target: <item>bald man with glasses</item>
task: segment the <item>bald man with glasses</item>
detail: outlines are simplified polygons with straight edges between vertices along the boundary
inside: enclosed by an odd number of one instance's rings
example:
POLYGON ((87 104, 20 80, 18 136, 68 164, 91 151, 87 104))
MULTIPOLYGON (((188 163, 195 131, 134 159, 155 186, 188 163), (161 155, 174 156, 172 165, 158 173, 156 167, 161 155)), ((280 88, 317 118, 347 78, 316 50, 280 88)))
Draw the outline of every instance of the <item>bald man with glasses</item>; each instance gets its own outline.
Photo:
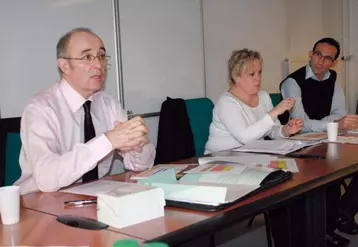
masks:
POLYGON ((88 28, 76 28, 61 37, 57 45, 57 64, 61 76, 61 80, 32 98, 25 107, 21 122, 21 133, 22 147, 20 155, 21 177, 15 184, 20 185, 21 195, 37 191, 49 192, 56 191, 75 182, 86 182, 98 179, 108 174, 113 164, 115 154, 119 154, 126 169, 137 171, 142 171, 153 166, 155 155, 155 148, 149 141, 147 136, 148 130, 142 118, 138 117, 129 120, 126 113, 117 100, 110 95, 103 92, 109 57, 101 39, 88 28))

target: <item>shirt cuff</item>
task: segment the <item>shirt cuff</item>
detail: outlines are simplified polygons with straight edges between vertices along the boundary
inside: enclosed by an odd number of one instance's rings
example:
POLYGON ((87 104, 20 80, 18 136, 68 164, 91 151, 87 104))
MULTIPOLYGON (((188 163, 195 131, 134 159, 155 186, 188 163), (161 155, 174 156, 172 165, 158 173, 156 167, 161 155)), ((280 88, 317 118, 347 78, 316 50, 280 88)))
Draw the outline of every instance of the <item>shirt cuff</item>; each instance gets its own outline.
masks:
POLYGON ((280 127, 280 131, 279 132, 282 138, 287 138, 290 136, 285 136, 284 133, 283 129, 284 125, 283 125, 281 126, 280 127))
POLYGON ((272 126, 275 125, 275 122, 268 113, 263 117, 265 123, 267 123, 267 124, 272 126))
POLYGON ((101 134, 101 135, 94 139, 87 144, 93 159, 95 163, 99 161, 107 155, 114 149, 111 143, 108 139, 105 134, 101 134))
POLYGON ((150 168, 153 166, 156 152, 154 147, 153 144, 149 143, 143 146, 143 150, 139 153, 134 151, 131 151, 123 155, 123 161, 125 168, 130 170, 137 171, 142 171, 150 168))

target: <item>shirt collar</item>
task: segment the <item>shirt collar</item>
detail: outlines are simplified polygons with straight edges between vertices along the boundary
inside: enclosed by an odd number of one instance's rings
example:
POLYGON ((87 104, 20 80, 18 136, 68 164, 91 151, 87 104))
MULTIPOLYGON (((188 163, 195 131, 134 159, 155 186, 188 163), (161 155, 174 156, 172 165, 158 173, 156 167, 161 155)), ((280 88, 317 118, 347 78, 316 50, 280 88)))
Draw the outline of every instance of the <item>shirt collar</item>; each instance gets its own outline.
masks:
MULTIPOLYGON (((306 73, 305 78, 306 80, 310 78, 314 79, 315 80, 319 81, 319 80, 316 76, 312 70, 311 66, 309 65, 311 64, 307 64, 306 67, 306 73)), ((329 69, 324 75, 323 79, 322 80, 322 81, 327 79, 329 78, 331 73, 330 73, 329 69)))
POLYGON ((71 110, 74 113, 80 109, 84 103, 88 100, 93 100, 93 95, 92 95, 87 99, 83 98, 77 91, 72 88, 66 80, 62 79, 60 83, 60 89, 65 98, 65 99, 71 110))

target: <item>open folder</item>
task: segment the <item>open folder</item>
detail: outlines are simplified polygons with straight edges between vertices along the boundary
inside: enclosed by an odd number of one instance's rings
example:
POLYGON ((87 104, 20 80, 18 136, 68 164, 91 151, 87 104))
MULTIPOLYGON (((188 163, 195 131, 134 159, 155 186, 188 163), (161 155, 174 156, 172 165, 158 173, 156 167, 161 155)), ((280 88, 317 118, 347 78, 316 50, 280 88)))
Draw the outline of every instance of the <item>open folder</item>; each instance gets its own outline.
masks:
POLYGON ((216 211, 227 207, 263 190, 285 181, 292 177, 292 173, 281 170, 267 169, 245 169, 241 174, 216 174, 188 173, 178 181, 175 176, 174 168, 144 179, 138 180, 138 183, 163 188, 166 201, 166 205, 204 211, 216 211))

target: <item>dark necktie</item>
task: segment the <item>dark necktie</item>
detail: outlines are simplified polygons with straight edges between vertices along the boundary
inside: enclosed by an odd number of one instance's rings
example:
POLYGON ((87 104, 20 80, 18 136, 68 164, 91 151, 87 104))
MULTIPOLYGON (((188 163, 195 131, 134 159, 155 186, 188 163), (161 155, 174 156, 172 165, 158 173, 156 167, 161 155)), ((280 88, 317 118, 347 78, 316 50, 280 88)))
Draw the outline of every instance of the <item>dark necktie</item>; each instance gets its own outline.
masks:
MULTIPOLYGON (((83 105, 85 115, 84 118, 84 131, 85 143, 89 141, 95 137, 95 131, 90 111, 91 107, 91 101, 87 100, 83 105)), ((96 167, 84 174, 82 178, 82 181, 85 182, 96 179, 98 179, 98 167, 96 164, 96 167)))

